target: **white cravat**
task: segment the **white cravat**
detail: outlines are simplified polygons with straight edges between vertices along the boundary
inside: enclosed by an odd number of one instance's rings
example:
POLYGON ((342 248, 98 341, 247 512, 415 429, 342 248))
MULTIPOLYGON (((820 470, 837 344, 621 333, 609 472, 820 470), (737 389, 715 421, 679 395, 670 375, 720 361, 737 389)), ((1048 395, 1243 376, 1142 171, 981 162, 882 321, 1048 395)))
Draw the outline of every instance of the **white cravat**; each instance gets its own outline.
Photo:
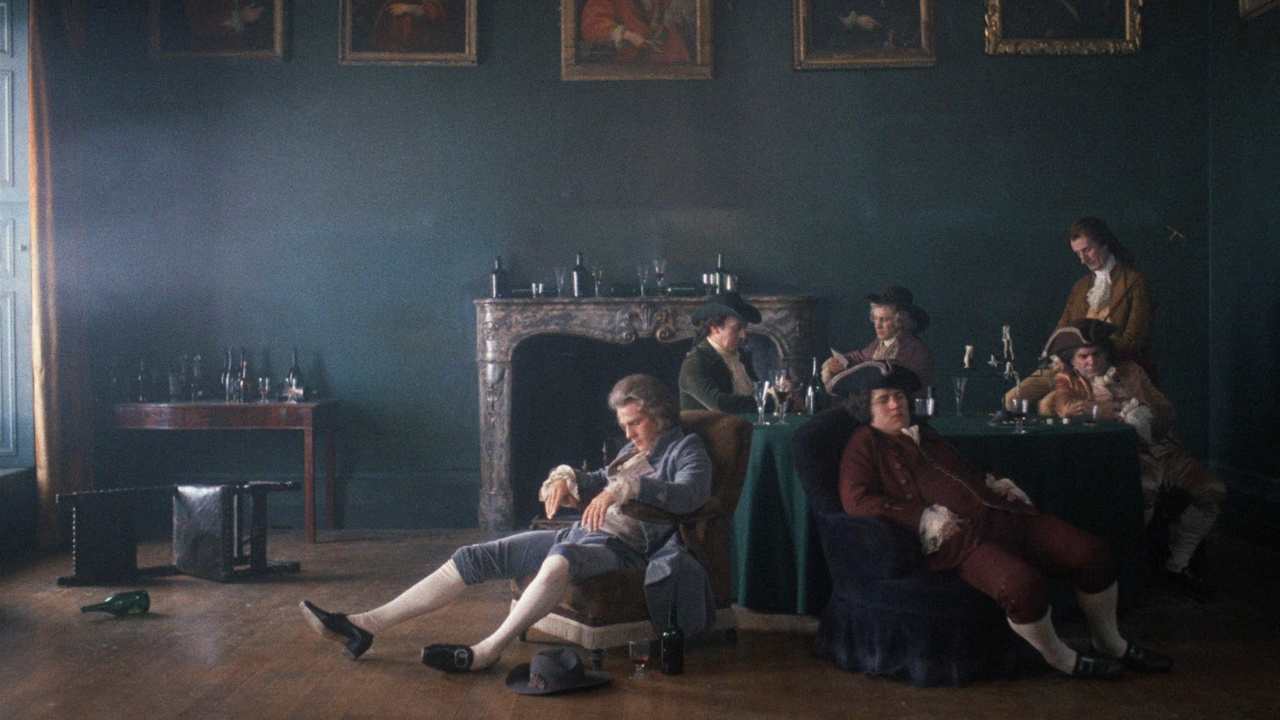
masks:
POLYGON ((751 396, 754 390, 754 384, 747 372, 737 353, 731 353, 708 337, 708 342, 711 346, 724 361, 731 372, 733 383, 733 394, 751 396))
POLYGON ((1111 299, 1112 287, 1112 282, 1110 274, 1116 263, 1115 255, 1110 255, 1104 266, 1095 272, 1095 280, 1087 294, 1086 298, 1093 313, 1098 313, 1105 309, 1111 299))
POLYGON ((918 447, 920 444, 920 436, 919 438, 920 429, 918 425, 912 425, 901 430, 901 433, 911 439, 918 447))

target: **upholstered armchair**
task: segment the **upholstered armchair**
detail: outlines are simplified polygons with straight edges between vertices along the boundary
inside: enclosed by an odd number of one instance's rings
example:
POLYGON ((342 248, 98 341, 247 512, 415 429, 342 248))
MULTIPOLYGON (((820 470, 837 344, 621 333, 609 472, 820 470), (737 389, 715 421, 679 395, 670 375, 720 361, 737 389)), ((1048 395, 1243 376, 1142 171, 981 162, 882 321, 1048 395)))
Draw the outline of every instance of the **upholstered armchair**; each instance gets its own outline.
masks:
MULTIPOLYGON (((727 541, 750 456, 752 428, 750 423, 733 415, 703 410, 681 412, 680 421, 685 431, 698 434, 704 441, 712 462, 712 492, 710 500, 700 509, 688 515, 673 515, 632 500, 621 508, 624 513, 642 520, 678 524, 680 537, 694 558, 708 573, 714 598, 716 615, 712 630, 725 632, 732 642, 736 630, 731 607, 731 572, 727 541)), ((531 628, 579 645, 590 652, 592 663, 597 669, 602 666, 604 649, 626 645, 629 641, 656 638, 644 593, 645 567, 613 572, 571 587, 559 606, 531 628)), ((512 582, 512 603, 516 600, 531 577, 512 582)))
POLYGON ((846 515, 838 497, 840 457, 858 423, 841 407, 821 412, 797 431, 792 445, 796 473, 808 495, 823 552, 832 577, 833 591, 820 619, 814 652, 845 670, 909 681, 918 686, 963 685, 973 681, 1009 675, 1015 664, 1014 637, 998 604, 965 583, 953 572, 930 572, 924 568, 916 535, 880 517, 846 515))

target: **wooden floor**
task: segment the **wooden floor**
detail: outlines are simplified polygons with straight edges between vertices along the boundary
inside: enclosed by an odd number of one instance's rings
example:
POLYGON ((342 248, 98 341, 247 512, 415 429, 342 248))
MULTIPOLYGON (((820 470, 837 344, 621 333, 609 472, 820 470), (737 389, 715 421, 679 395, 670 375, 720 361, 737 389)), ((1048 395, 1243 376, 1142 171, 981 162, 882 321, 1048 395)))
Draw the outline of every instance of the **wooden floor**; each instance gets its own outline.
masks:
MULTIPOLYGON (((693 643, 683 676, 631 680, 625 655, 609 654, 605 667, 615 682, 590 693, 542 698, 520 696, 504 688, 506 673, 545 646, 515 643, 495 669, 469 676, 447 676, 419 665, 419 647, 430 641, 476 641, 497 625, 507 608, 503 586, 470 589, 456 605, 382 634, 361 661, 351 662, 304 625, 296 606, 305 597, 333 610, 361 610, 383 602, 441 563, 458 544, 483 537, 476 531, 360 532, 322 533, 321 543, 310 547, 288 532, 271 536, 271 558, 302 561, 302 574, 246 583, 220 584, 181 575, 144 582, 152 597, 152 613, 124 620, 78 612, 78 607, 106 596, 113 588, 60 588, 54 579, 71 571, 67 554, 8 564, 0 575, 0 719, 191 718, 301 719, 448 718, 732 718, 1267 718, 1280 718, 1280 556, 1222 537, 1210 555, 1225 586, 1218 600, 1203 605, 1163 593, 1121 621, 1125 630, 1178 659, 1171 676, 1132 676, 1118 683, 1072 681, 1047 672, 1022 680, 985 683, 961 689, 924 689, 843 672, 811 656, 812 635, 793 630, 806 623, 782 622, 791 632, 745 630, 734 647, 717 641, 693 643)), ((168 544, 150 543, 140 553, 140 566, 168 563, 168 544)), ((1084 637, 1081 625, 1066 626, 1067 639, 1084 637)), ((752 627, 774 627, 759 616, 744 619, 752 627)))

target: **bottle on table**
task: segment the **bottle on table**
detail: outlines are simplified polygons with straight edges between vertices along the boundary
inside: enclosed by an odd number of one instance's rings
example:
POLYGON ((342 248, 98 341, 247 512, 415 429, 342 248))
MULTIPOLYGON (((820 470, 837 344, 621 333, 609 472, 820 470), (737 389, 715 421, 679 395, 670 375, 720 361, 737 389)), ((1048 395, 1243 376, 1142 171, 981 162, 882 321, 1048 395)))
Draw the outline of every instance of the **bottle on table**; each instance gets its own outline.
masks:
POLYGON ((83 606, 80 609, 82 613, 97 612, 105 612, 115 616, 141 615, 149 610, 150 602, 149 595, 145 589, 114 594, 99 603, 83 606))
POLYGON ((821 375, 818 360, 815 356, 812 360, 811 375, 805 397, 805 413, 810 416, 814 415, 824 402, 825 389, 822 385, 821 375))
POLYGON ((231 347, 226 347, 224 351, 225 360, 223 369, 220 376, 220 383, 222 387, 225 402, 230 402, 234 400, 235 392, 238 385, 231 347))
POLYGON ((253 388, 249 365, 245 350, 242 348, 240 354, 240 367, 235 401, 240 402, 250 402, 253 397, 253 388))
POLYGON ((575 264, 571 271, 571 282, 572 296, 576 298, 584 298, 589 296, 593 287, 592 276, 589 270, 584 263, 583 253, 580 251, 576 253, 575 264))
POLYGON ((508 296, 509 292, 509 287, 507 275, 501 264, 501 256, 495 257, 494 266, 490 278, 490 292, 492 298, 504 298, 508 296))
POLYGON ((716 270, 712 274, 712 292, 723 292, 728 289, 729 275, 724 265, 724 258, 723 253, 718 253, 716 270))
POLYGON ((684 635, 678 624, 677 613, 677 604, 674 597, 669 610, 668 622, 660 638, 659 649, 661 672, 668 675, 677 675, 683 673, 684 665, 684 635))

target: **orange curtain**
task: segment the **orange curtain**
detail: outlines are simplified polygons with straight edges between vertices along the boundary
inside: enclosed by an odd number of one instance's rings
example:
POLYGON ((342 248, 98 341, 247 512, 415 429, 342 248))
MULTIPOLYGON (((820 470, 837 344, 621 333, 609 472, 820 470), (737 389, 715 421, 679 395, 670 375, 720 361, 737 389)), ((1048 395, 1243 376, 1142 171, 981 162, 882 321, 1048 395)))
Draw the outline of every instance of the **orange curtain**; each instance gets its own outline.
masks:
POLYGON ((54 164, 47 65, 52 56, 48 31, 53 13, 59 14, 66 25, 68 3, 46 2, 31 0, 29 10, 30 114, 30 182, 32 265, 32 355, 34 386, 35 453, 39 498, 38 541, 41 548, 54 549, 60 543, 61 526, 56 494, 92 489, 93 417, 88 363, 86 315, 81 296, 77 237, 55 229, 54 164))

